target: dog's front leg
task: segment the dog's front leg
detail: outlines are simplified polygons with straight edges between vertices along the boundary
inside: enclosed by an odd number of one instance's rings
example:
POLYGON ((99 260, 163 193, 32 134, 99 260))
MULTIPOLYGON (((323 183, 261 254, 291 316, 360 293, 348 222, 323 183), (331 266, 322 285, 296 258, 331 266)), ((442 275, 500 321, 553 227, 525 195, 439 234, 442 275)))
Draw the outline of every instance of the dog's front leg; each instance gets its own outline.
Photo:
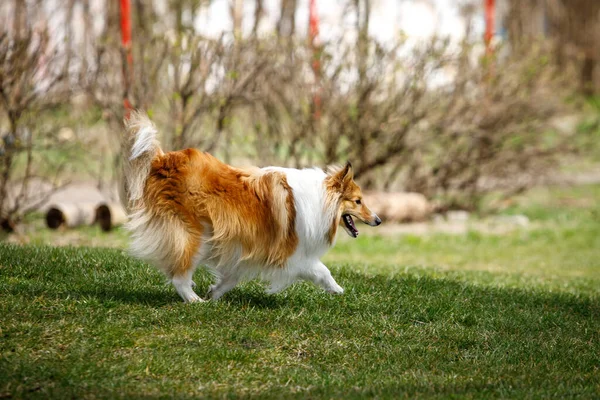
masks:
POLYGON ((311 263, 302 274, 302 278, 308 280, 312 282, 316 285, 322 287, 326 291, 330 293, 337 294, 341 294, 345 291, 341 286, 340 287, 332 276, 328 268, 321 262, 317 261, 318 262, 311 263))

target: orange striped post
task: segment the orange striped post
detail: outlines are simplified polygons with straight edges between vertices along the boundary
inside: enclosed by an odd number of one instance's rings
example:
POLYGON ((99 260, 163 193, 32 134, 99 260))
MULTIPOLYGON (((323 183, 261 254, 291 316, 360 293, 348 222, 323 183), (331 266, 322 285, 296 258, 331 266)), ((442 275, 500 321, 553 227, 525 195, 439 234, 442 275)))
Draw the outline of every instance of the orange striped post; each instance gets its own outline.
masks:
POLYGON ((121 36, 123 56, 122 70, 124 82, 123 103, 125 110, 125 117, 128 118, 131 110, 133 108, 129 99, 130 92, 133 73, 133 59, 131 45, 131 15, 130 0, 120 0, 120 14, 121 36))

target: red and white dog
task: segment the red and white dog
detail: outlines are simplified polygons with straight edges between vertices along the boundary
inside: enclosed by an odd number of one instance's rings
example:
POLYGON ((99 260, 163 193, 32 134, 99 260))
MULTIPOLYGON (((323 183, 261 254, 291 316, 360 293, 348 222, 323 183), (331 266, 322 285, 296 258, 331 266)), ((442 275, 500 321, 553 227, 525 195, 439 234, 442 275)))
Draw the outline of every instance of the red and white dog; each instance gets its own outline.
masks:
POLYGON ((132 234, 132 251, 134 255, 155 265, 166 274, 185 302, 203 301, 194 291, 192 277, 197 265, 205 265, 216 277, 216 283, 210 287, 209 298, 216 300, 233 288, 240 280, 258 277, 271 283, 267 293, 277 293, 299 279, 309 280, 330 293, 342 294, 343 290, 320 259, 334 243, 338 225, 342 226, 351 237, 359 235, 352 217, 372 226, 380 225, 381 220, 363 204, 361 190, 354 181, 351 164, 325 172, 318 168, 302 170, 276 167, 240 169, 224 164, 209 154, 192 149, 163 153, 156 138, 157 129, 143 113, 133 113, 126 123, 127 131, 123 146, 123 181, 121 197, 129 214, 127 228, 132 234))

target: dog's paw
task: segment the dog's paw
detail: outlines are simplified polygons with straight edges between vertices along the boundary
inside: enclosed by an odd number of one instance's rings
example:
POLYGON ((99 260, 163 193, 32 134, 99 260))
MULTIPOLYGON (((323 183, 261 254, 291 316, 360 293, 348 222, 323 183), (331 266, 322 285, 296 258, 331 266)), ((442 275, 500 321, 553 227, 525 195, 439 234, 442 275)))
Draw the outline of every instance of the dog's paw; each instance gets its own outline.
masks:
POLYGON ((216 284, 214 285, 210 285, 208 291, 206 295, 206 299, 209 300, 214 300, 212 301, 218 300, 219 297, 217 297, 218 295, 217 290, 217 286, 216 284))
POLYGON ((184 298, 184 302, 187 303, 192 303, 203 302, 205 301, 194 292, 187 294, 186 298, 184 298))
POLYGON ((273 295, 281 292, 284 288, 285 287, 279 286, 270 286, 269 288, 265 289, 265 293, 268 295, 273 295))
POLYGON ((328 289, 327 288, 327 292, 333 294, 340 295, 344 293, 344 289, 340 286, 336 284, 336 285, 328 289))

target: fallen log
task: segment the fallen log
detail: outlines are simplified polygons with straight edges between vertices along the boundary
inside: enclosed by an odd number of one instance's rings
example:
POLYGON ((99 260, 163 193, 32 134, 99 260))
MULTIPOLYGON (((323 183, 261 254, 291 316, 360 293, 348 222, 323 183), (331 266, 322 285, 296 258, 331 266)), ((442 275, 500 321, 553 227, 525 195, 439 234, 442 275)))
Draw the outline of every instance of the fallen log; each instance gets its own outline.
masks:
POLYGON ((433 212, 433 208, 430 202, 421 193, 405 192, 388 193, 386 192, 372 192, 364 194, 365 204, 384 221, 401 223, 410 222, 418 222, 427 220, 433 212))
POLYGON ((110 231, 114 227, 121 225, 127 221, 127 216, 122 206, 118 203, 101 203, 96 207, 95 216, 95 221, 98 222, 102 230, 106 232, 110 231))
POLYGON ((50 205, 46 214, 46 224, 51 229, 57 229, 63 226, 70 228, 85 225, 92 225, 95 221, 95 215, 96 203, 68 203, 57 203, 50 205))

